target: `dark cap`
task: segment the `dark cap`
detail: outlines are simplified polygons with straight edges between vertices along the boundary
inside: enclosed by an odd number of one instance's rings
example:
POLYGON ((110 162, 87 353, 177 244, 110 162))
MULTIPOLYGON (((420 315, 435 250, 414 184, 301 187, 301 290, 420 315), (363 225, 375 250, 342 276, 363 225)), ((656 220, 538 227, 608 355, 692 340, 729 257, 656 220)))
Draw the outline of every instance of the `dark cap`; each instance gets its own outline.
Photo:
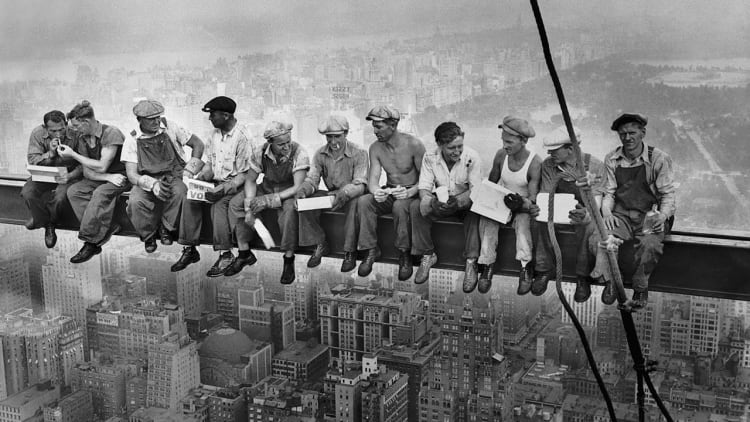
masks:
POLYGON ((614 120, 611 126, 611 130, 616 131, 623 125, 627 123, 635 122, 639 123, 643 126, 646 126, 648 121, 647 117, 637 113, 624 113, 614 120))
POLYGON ((204 112, 219 111, 228 113, 233 114, 236 109, 236 102, 230 98, 223 96, 219 96, 212 99, 203 106, 202 111, 204 112))

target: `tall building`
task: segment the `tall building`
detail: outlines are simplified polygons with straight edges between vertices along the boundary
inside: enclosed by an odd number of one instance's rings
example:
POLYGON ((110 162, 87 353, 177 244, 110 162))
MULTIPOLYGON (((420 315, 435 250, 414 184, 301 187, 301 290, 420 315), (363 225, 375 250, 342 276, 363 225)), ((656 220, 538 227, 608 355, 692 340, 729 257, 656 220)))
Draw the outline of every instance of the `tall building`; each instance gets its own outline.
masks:
POLYGON ((613 307, 606 307, 597 317, 595 344, 597 348, 608 348, 625 352, 628 349, 627 340, 620 313, 613 307))
POLYGON ((274 356, 272 362, 272 375, 280 377, 284 377, 296 383, 314 383, 322 380, 327 370, 329 361, 329 348, 314 341, 303 342, 297 341, 274 356))
POLYGON ((56 403, 53 403, 43 409, 44 422, 93 422, 94 418, 92 395, 90 391, 86 390, 79 390, 63 398, 56 403))
POLYGON ((73 317, 83 328, 86 324, 86 308, 102 300, 101 270, 97 256, 85 263, 73 264, 69 263, 69 256, 63 252, 67 249, 60 245, 47 256, 47 262, 43 267, 43 272, 45 303, 45 308, 48 313, 55 315, 67 315, 73 317))
POLYGON ((272 360, 272 347, 270 343, 250 339, 247 335, 242 332, 229 327, 224 327, 214 330, 201 344, 198 352, 200 363, 200 383, 221 387, 229 387, 244 384, 254 384, 271 374, 272 360))
POLYGON ((295 341, 294 307, 292 303, 266 299, 264 287, 259 286, 252 288, 243 288, 238 291, 239 301, 238 305, 239 311, 239 322, 240 330, 252 339, 271 343, 274 347, 273 352, 277 353, 283 350, 295 341))
POLYGON ((161 342, 170 335, 175 333, 179 336, 184 336, 187 332, 182 308, 170 303, 163 303, 159 298, 147 297, 136 300, 130 299, 105 300, 86 308, 86 328, 89 340, 89 350, 92 355, 105 355, 113 358, 120 357, 124 358, 131 357, 146 359, 150 347, 161 342))
POLYGON ((40 410, 45 406, 53 403, 60 398, 60 387, 51 385, 48 381, 27 388, 1 400, 0 401, 0 422, 12 422, 40 420, 40 410))
POLYGON ((32 308, 31 292, 28 265, 22 258, 18 257, 10 260, 0 260, 0 271, 3 275, 0 279, 0 314, 8 313, 21 308, 32 308))
POLYGON ((294 320, 299 322, 310 321, 317 319, 317 309, 315 305, 315 295, 316 289, 309 272, 300 274, 294 283, 284 286, 284 301, 294 305, 294 320))
POLYGON ((33 316, 31 309, 22 309, 2 317, 0 321, 0 361, 4 363, 0 367, 0 399, 7 397, 45 380, 49 380, 56 384, 69 384, 71 369, 75 363, 84 360, 83 330, 72 317, 62 316, 51 317, 46 315, 33 316))
POLYGON ((542 298, 532 296, 528 295, 520 296, 516 294, 516 282, 508 277, 500 277, 499 283, 494 283, 490 293, 491 301, 496 316, 498 320, 498 330, 501 334, 500 342, 505 345, 517 345, 528 334, 529 330, 535 319, 539 317, 542 298))
POLYGON ((187 336, 179 337, 174 333, 169 340, 150 347, 148 355, 148 367, 147 406, 166 408, 173 410, 179 410, 179 402, 190 389, 198 386, 200 382, 199 358, 195 342, 190 341, 187 336))
POLYGON ((361 392, 361 421, 382 422, 408 422, 408 375, 395 371, 389 370, 370 375, 365 383, 361 392))
POLYGON ((130 273, 146 278, 147 293, 158 297, 167 302, 175 303, 183 309, 185 316, 198 315, 208 308, 205 301, 213 301, 213 297, 203 294, 207 283, 206 278, 200 266, 192 265, 179 272, 170 272, 170 266, 179 259, 179 254, 175 253, 157 251, 151 254, 142 251, 130 258, 130 273))
POLYGON ((321 321, 321 334, 322 344, 331 346, 331 359, 335 366, 341 368, 348 362, 359 362, 364 354, 373 352, 384 344, 411 344, 420 340, 426 333, 426 317, 423 303, 417 294, 386 289, 373 289, 356 286, 350 287, 339 285, 332 289, 331 294, 321 296, 319 300, 319 317, 321 321))
POLYGON ((209 396, 209 418, 211 422, 244 422, 248 420, 247 415, 247 408, 244 395, 238 391, 233 389, 222 389, 209 396))
POLYGON ((335 422, 347 422, 362 421, 361 399, 362 385, 361 381, 365 376, 359 371, 345 371, 340 377, 335 387, 335 422))
POLYGON ((460 278, 462 277, 462 273, 450 270, 437 269, 430 271, 429 290, 430 316, 435 320, 439 320, 445 315, 447 298, 458 288, 460 278))
POLYGON ((147 379, 141 376, 135 376, 126 380, 126 389, 125 393, 126 401, 126 415, 130 415, 138 409, 146 407, 147 379))
MULTIPOLYGON (((575 302, 573 298, 576 287, 576 283, 562 283, 562 289, 565 297, 572 308, 581 325, 585 327, 596 327, 597 322, 597 318, 599 314, 605 306, 600 300, 588 300, 582 303, 575 302)), ((591 298, 600 298, 603 286, 593 285, 591 288, 591 298)), ((561 307, 561 322, 565 324, 572 324, 569 314, 561 307)))
POLYGON ((718 355, 718 345, 720 337, 720 332, 722 324, 721 303, 720 299, 708 297, 690 296, 690 327, 691 339, 690 344, 691 352, 696 353, 708 353, 712 356, 718 355))
POLYGON ((476 420, 502 420, 509 416, 512 409, 510 383, 504 376, 510 363, 499 352, 496 327, 497 321, 489 301, 486 296, 476 293, 469 295, 459 292, 448 298, 446 314, 442 323, 442 347, 437 351, 433 361, 432 373, 422 411, 426 419, 463 421, 476 420))
POLYGON ((75 392, 83 390, 91 392, 94 413, 98 419, 106 419, 115 416, 123 416, 126 408, 125 382, 126 378, 126 368, 112 364, 102 364, 94 362, 77 364, 73 370, 72 381, 72 387, 75 392))

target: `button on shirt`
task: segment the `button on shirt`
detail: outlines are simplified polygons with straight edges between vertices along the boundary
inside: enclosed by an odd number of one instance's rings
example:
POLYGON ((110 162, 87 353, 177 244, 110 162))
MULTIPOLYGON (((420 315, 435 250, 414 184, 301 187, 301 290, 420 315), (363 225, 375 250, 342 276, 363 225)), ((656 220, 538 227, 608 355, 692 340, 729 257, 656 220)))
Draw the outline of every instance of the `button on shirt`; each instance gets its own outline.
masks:
POLYGON ((648 147, 644 142, 642 154, 631 160, 624 155, 620 147, 606 155, 604 162, 606 171, 605 192, 605 197, 613 201, 617 185, 615 174, 615 168, 620 167, 628 168, 646 165, 646 179, 650 189, 659 200, 659 210, 668 217, 674 216, 676 206, 676 188, 674 182, 674 174, 671 158, 664 152, 657 148, 653 149, 650 161, 648 155, 648 147))
MULTIPOLYGON (((73 159, 62 159, 59 155, 51 153, 50 143, 52 139, 43 125, 40 125, 32 130, 29 140, 27 158, 28 164, 44 166, 64 166, 71 170, 79 164, 73 159)), ((69 146, 76 151, 77 147, 77 139, 70 130, 66 129, 65 133, 60 140, 61 143, 69 146)))
POLYGON ((144 135, 140 130, 134 134, 135 131, 131 132, 130 136, 126 137, 121 154, 121 162, 138 163, 137 152, 137 139, 152 137, 160 134, 166 132, 177 153, 184 162, 187 162, 189 159, 183 147, 189 140, 193 134, 171 120, 164 119, 161 124, 159 130, 156 134, 150 135, 144 135))
POLYGON ((221 183, 230 180, 240 173, 245 172, 249 169, 249 158, 256 147, 252 137, 252 132, 246 125, 236 124, 234 128, 224 135, 220 129, 213 129, 206 138, 203 161, 211 165, 214 175, 214 181, 221 183))
POLYGON ((472 189, 481 182, 480 169, 480 162, 478 153, 471 148, 465 147, 459 159, 449 171, 447 164, 443 158, 439 148, 433 152, 424 154, 419 181, 419 189, 432 192, 436 187, 447 186, 449 195, 453 196, 458 195, 472 189))
POLYGON ((251 158, 248 164, 250 169, 254 171, 259 175, 265 172, 265 169, 263 168, 262 159, 264 155, 270 159, 273 163, 283 163, 291 159, 292 161, 292 172, 310 169, 310 159, 305 149, 300 145, 297 146, 296 152, 293 156, 277 158, 273 153, 271 148, 271 144, 267 143, 265 148, 261 146, 262 147, 255 148, 252 152, 251 158))
POLYGON ((338 190, 349 184, 359 185, 363 185, 367 183, 368 164, 368 155, 366 151, 355 144, 346 141, 343 154, 336 159, 328 144, 325 145, 318 149, 313 157, 311 167, 308 173, 306 181, 317 189, 322 176, 325 185, 329 191, 338 190))

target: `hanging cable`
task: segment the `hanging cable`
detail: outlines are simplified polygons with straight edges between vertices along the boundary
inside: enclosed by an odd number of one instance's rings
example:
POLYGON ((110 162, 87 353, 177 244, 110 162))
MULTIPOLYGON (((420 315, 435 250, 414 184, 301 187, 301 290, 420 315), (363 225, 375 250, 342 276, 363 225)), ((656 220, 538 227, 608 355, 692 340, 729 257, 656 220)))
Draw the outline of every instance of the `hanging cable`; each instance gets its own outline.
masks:
MULTIPOLYGON (((636 372, 638 388, 637 398, 639 421, 645 421, 645 394, 643 386, 644 379, 648 386, 652 396, 667 422, 673 421, 662 401, 649 376, 638 338, 630 307, 627 302, 627 298, 619 269, 616 252, 608 250, 607 255, 609 265, 610 275, 613 280, 623 324, 626 334, 630 351, 636 372)), ((577 161, 575 173, 581 177, 586 177, 582 162, 582 156, 579 144, 574 131, 562 88, 552 58, 550 46, 537 0, 530 0, 536 23, 540 36, 545 60, 558 98, 566 128, 568 132, 577 161)), ((580 189, 581 196, 588 212, 594 219, 598 231, 602 239, 606 239, 607 233, 602 217, 594 200, 590 189, 580 189)), ((550 239, 555 249, 557 276, 557 289, 562 302, 568 312, 569 305, 562 294, 561 283, 562 264, 559 246, 554 231, 553 223, 548 222, 548 229, 550 233, 550 239)), ((601 382, 599 386, 607 403, 611 419, 616 420, 605 386, 601 382)), ((593 358, 589 362, 593 372, 597 374, 596 364, 593 358)), ((584 335, 580 337, 585 349, 589 345, 584 335)), ((554 202, 554 195, 550 195, 550 210, 554 202)), ((570 318, 577 322, 576 317, 570 318)), ((549 216, 555 215, 550 211, 549 216)))

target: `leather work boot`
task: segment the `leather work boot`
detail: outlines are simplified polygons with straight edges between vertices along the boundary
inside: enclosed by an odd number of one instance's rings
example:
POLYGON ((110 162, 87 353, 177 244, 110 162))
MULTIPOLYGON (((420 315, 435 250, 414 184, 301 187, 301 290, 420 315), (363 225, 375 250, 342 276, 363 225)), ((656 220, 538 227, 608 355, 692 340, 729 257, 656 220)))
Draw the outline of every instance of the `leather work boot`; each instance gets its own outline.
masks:
POLYGON ((160 225, 159 232, 159 236, 161 244, 164 245, 168 246, 173 244, 173 241, 171 233, 164 227, 160 225))
POLYGON ((532 295, 537 296, 543 295, 546 291, 548 286, 548 281, 556 279, 556 274, 553 272, 546 272, 533 278, 531 285, 531 291, 532 295))
POLYGON ((184 246, 183 249, 182 254, 178 261, 170 267, 171 272, 177 272, 182 270, 186 268, 190 264, 198 262, 200 259, 200 254, 194 246, 184 246))
POLYGON ((492 279, 494 272, 494 263, 490 263, 483 266, 482 270, 480 273, 478 284, 478 291, 483 294, 485 294, 491 290, 492 284, 492 279))
MULTIPOLYGON (((422 284, 428 280, 431 268, 437 261, 437 256, 434 252, 429 254, 424 254, 421 259, 421 262, 414 279, 414 284, 422 284)), ((408 267, 411 268, 411 266, 408 267)), ((408 279, 408 277, 405 278, 408 279)))
POLYGON ((476 258, 470 258, 466 260, 466 264, 464 277, 462 289, 464 293, 470 293, 476 288, 478 281, 478 267, 476 258))
POLYGON ((356 266, 356 252, 345 252, 340 271, 345 273, 353 270, 356 266))
POLYGON ((144 240, 144 248, 147 253, 153 253, 157 248, 157 244, 155 235, 152 234, 150 237, 144 240))
POLYGON ((257 259, 250 249, 247 252, 247 256, 243 257, 242 255, 244 251, 240 251, 240 253, 231 263, 225 270, 223 274, 225 276, 233 276, 241 272, 245 266, 250 266, 257 262, 257 259))
POLYGON ((53 248, 56 244, 57 240, 57 236, 56 234, 54 225, 49 225, 45 227, 45 234, 44 238, 45 242, 45 246, 48 248, 53 248))
POLYGON ((614 283, 613 281, 607 281, 604 289, 602 292, 601 299, 602 303, 608 305, 612 305, 617 300, 617 296, 615 292, 614 283))
POLYGON ((591 294, 590 280, 586 277, 582 276, 578 276, 576 284, 576 289, 574 295, 574 301, 578 303, 582 303, 588 300, 591 294))
POLYGON ((83 247, 79 251, 78 253, 71 257, 70 262, 75 264, 85 262, 91 259, 95 255, 101 253, 102 249, 99 246, 89 242, 85 242, 83 247))
POLYGON ((371 273, 373 265, 376 260, 380 258, 381 252, 379 248, 375 247, 367 251, 367 255, 363 261, 360 264, 358 271, 358 275, 361 277, 366 277, 371 273))
POLYGON ((295 260, 295 256, 289 257, 284 256, 283 258, 284 262, 283 269, 280 281, 281 284, 285 285, 293 283, 295 279, 295 269, 294 264, 295 260))
POLYGON ((211 268, 207 271, 206 275, 209 277, 218 277, 225 274, 226 270, 227 270, 234 260, 234 255, 229 251, 224 251, 215 262, 211 268))
POLYGON ((318 266, 321 262, 323 256, 327 255, 330 251, 328 244, 326 242, 317 245, 314 251, 311 255, 307 263, 307 268, 313 268, 318 266))
POLYGON ((406 281, 412 276, 413 272, 413 265, 411 256, 410 251, 406 250, 399 250, 399 262, 398 279, 401 281, 406 281))
POLYGON ((648 291, 639 291, 633 293, 631 306, 633 310, 643 309, 648 303, 648 291))

